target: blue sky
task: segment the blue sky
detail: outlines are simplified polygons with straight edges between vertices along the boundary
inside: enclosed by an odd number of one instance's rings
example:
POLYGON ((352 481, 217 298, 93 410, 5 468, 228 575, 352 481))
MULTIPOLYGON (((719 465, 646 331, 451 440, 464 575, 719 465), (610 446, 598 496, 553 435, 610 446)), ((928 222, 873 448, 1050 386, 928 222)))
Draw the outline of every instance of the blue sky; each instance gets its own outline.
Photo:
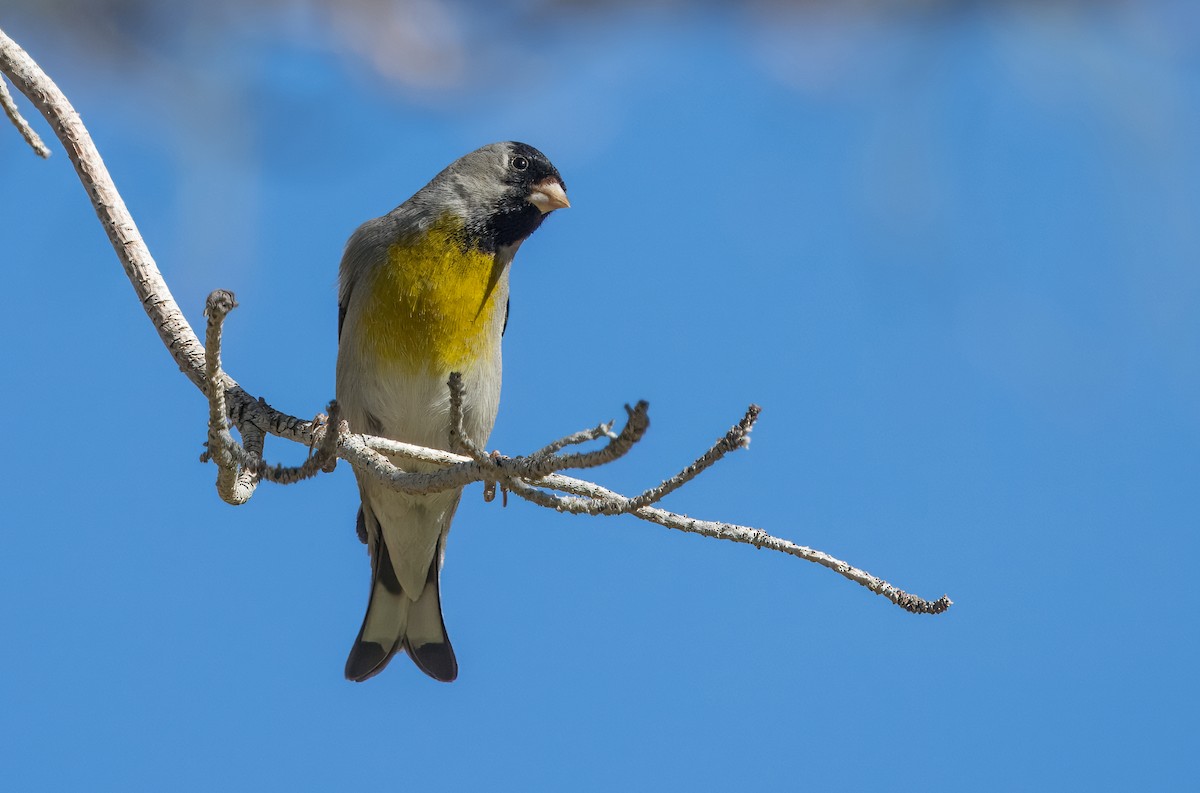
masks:
MULTIPOLYGON (((310 417, 333 395, 337 258, 354 226, 399 204, 453 158, 491 140, 523 139, 548 153, 565 177, 573 205, 542 227, 515 260, 501 415, 490 445, 514 455, 650 400, 652 430, 631 456, 596 474, 604 485, 635 492, 684 466, 755 402, 765 407, 750 450, 736 454, 664 504, 691 515, 748 524, 833 554, 926 598, 948 593, 957 604, 942 617, 914 617, 814 564, 621 519, 565 517, 513 500, 505 510, 468 491, 449 542, 442 597, 461 672, 454 685, 434 684, 403 659, 363 686, 340 677, 367 598, 368 561, 354 534, 355 488, 349 468, 289 489, 266 486, 243 508, 222 504, 201 454, 206 403, 171 363, 128 286, 65 156, 37 161, 10 130, 0 133, 0 258, 10 283, 0 346, 10 419, 0 557, 0 776, 21 790, 430 788, 458 790, 977 789, 1185 790, 1195 779, 1196 629, 1189 572, 1197 553, 1200 402, 1199 76, 1194 12, 1175 2, 1104 11, 1003 5, 954 14, 758 19, 733 13, 626 15, 595 27, 559 25, 528 63, 509 50, 484 49, 471 88, 403 89, 337 52, 233 26, 219 55, 181 34, 161 44, 157 68, 131 77, 76 50, 47 23, 1 24, 56 78, 83 115, 182 308, 196 326, 210 289, 234 290, 242 307, 227 322, 226 369, 284 411, 310 417)), ((301 452, 273 442, 271 459, 300 460, 301 452)))

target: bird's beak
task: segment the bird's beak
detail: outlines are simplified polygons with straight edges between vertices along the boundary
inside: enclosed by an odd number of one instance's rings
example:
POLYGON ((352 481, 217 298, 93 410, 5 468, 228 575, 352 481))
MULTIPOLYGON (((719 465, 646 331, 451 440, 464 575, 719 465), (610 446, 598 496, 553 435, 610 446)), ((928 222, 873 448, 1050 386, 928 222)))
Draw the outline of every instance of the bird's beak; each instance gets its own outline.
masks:
POLYGON ((527 199, 544 214, 557 209, 571 207, 561 182, 551 177, 534 185, 527 199))

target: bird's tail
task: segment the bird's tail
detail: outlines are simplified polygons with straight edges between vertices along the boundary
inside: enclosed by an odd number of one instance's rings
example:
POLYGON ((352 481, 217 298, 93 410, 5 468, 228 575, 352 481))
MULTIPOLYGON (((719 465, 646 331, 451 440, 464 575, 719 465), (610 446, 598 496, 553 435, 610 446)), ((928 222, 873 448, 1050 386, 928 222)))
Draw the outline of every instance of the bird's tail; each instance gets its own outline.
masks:
MULTIPOLYGON (((381 529, 376 527, 372 557, 372 586, 368 608, 358 635, 346 662, 345 677, 357 683, 368 679, 383 670, 396 652, 404 649, 421 670, 434 679, 445 682, 454 681, 457 676, 456 658, 447 636, 441 612, 439 588, 439 564, 442 539, 432 561, 423 589, 415 600, 404 592, 396 575, 381 529)), ((364 516, 360 510, 360 526, 364 516)))

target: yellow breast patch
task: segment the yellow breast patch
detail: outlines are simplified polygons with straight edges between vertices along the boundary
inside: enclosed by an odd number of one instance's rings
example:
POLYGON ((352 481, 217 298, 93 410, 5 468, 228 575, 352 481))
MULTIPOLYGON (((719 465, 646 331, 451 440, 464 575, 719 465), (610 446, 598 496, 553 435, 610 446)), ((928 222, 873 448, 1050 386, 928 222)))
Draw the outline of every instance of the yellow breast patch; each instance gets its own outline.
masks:
POLYGON ((499 343, 500 327, 496 322, 496 286, 501 274, 494 254, 463 249, 454 223, 442 221, 434 225, 422 239, 394 244, 389 248, 385 265, 379 268, 370 287, 361 326, 362 342, 377 358, 404 363, 410 370, 440 373, 467 368, 469 364, 491 353, 493 345, 499 343))

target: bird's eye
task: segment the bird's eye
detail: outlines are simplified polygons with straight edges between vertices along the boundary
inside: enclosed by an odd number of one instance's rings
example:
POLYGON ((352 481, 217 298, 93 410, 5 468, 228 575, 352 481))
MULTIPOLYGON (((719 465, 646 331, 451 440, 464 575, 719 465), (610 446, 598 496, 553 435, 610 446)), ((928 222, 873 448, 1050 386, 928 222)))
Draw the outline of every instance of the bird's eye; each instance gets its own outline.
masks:
POLYGON ((511 164, 514 169, 520 171, 526 170, 529 166, 529 160, 522 156, 515 156, 512 160, 511 164))

